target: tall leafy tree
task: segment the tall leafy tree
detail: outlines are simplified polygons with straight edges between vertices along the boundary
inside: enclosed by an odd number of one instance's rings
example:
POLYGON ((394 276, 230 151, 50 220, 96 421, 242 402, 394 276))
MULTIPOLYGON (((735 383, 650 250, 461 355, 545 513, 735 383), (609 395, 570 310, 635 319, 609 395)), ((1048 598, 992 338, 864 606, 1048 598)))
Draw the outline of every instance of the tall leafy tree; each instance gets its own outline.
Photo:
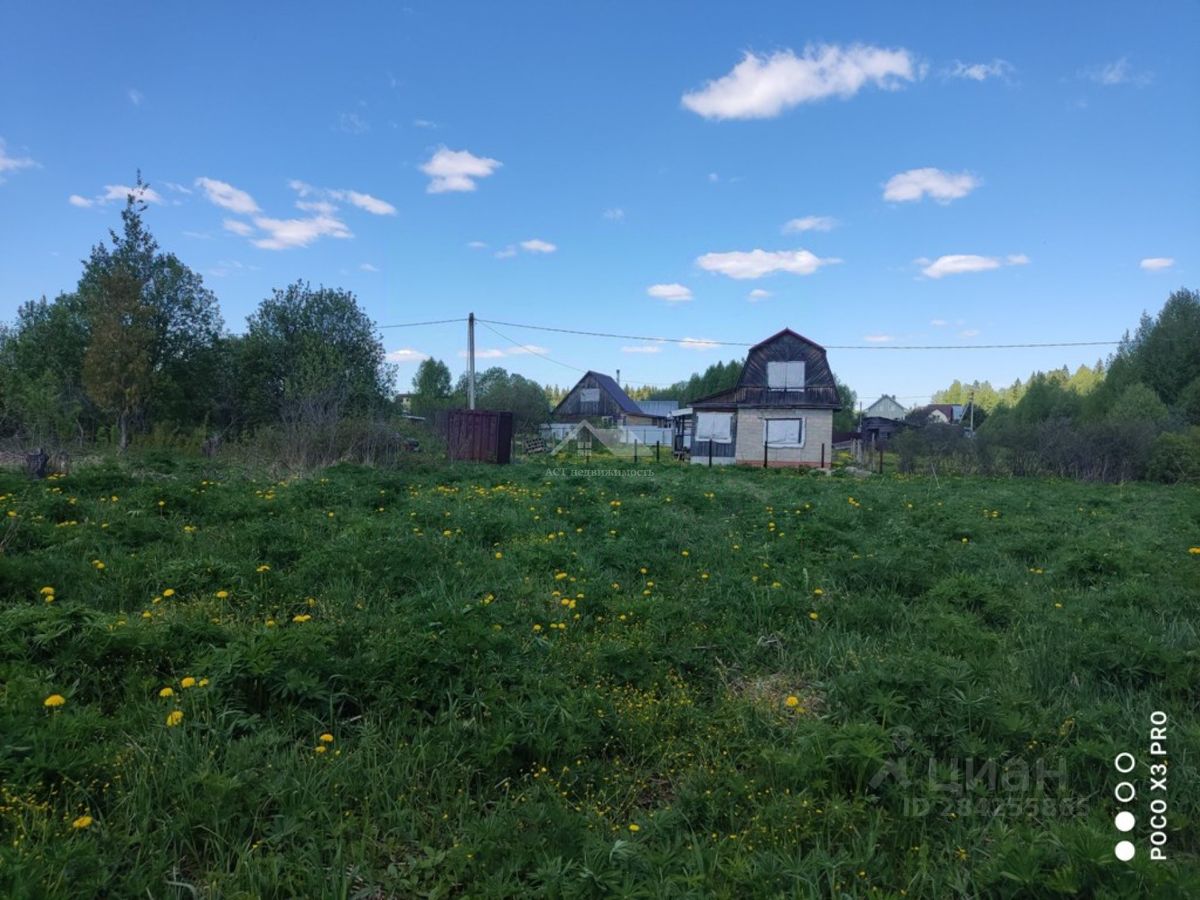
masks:
POLYGON ((119 449, 125 450, 129 443, 131 426, 142 412, 151 389, 153 347, 155 338, 153 309, 142 298, 142 282, 133 274, 118 266, 110 269, 97 278, 92 290, 93 306, 90 312, 90 340, 83 359, 82 378, 85 389, 100 410, 115 420, 119 449))

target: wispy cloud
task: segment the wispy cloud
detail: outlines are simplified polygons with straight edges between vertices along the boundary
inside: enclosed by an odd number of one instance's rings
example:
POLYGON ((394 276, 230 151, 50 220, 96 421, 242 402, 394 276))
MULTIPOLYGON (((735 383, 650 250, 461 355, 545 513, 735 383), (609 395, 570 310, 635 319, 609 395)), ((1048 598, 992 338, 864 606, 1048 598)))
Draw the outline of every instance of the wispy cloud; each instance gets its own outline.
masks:
MULTIPOLYGON (((954 254, 941 256, 932 261, 927 258, 920 258, 914 261, 922 267, 922 274, 931 279, 939 279, 948 275, 972 273, 997 269, 1004 265, 1025 265, 1030 261, 1025 254, 1015 254, 1002 258, 968 254, 954 254)), ((937 324, 943 320, 935 320, 933 324, 937 324)))
POLYGON ((417 128, 434 129, 438 128, 438 123, 434 122, 434 121, 421 118, 412 119, 412 125, 417 128))
POLYGON ((889 91, 921 77, 921 67, 910 51, 855 44, 849 46, 809 45, 799 57, 791 50, 778 51, 767 56, 748 52, 728 74, 706 83, 703 88, 683 95, 682 102, 686 108, 708 119, 749 119, 774 117, 799 104, 818 101, 833 97, 848 99, 870 84, 889 91))
POLYGON ((883 199, 895 202, 911 202, 920 201, 927 195, 939 203, 945 204, 966 196, 983 182, 970 172, 952 173, 931 167, 907 170, 891 177, 885 186, 883 199))
POLYGON ((80 208, 87 208, 98 205, 102 206, 115 202, 125 202, 130 195, 134 196, 135 200, 148 203, 163 204, 163 199, 159 193, 147 186, 140 187, 123 185, 105 185, 102 193, 90 198, 77 194, 71 194, 68 198, 68 202, 73 206, 80 208))
POLYGON ((476 180, 490 176, 503 164, 495 159, 477 156, 465 150, 453 151, 442 145, 419 169, 431 179, 426 189, 428 193, 476 191, 476 180))
POLYGON ((1140 268, 1146 271, 1159 271, 1167 269, 1173 266, 1175 262, 1174 258, 1164 257, 1143 258, 1139 264, 1140 268))
POLYGON ((241 220, 225 218, 222 224, 224 229, 234 234, 245 237, 251 234, 254 230, 253 226, 241 220))
POLYGON ((979 329, 965 329, 959 332, 959 336, 965 338, 969 338, 977 336, 981 333, 979 329))
POLYGON ((699 338, 685 337, 679 345, 685 349, 703 351, 716 349, 719 345, 715 340, 706 338, 699 338))
POLYGON ((474 240, 467 243, 467 247, 471 249, 476 250, 486 249, 489 245, 485 242, 477 240, 474 240))
POLYGON ((139 107, 142 103, 144 99, 144 94, 139 90, 135 88, 130 88, 127 92, 128 99, 135 107, 139 107))
POLYGON ((359 135, 370 132, 371 128, 370 124, 357 113, 351 112, 340 114, 337 126, 339 130, 345 133, 359 135))
POLYGON ((497 259, 506 259, 516 256, 517 252, 517 247, 510 245, 494 252, 493 256, 497 259))
POLYGON ((319 212, 331 212, 334 208, 329 205, 330 201, 349 203, 358 208, 376 215, 396 215, 397 209, 392 204, 368 194, 354 190, 319 188, 297 179, 289 180, 289 185, 305 202, 296 202, 298 208, 319 212), (317 198, 317 200, 306 200, 310 197, 317 198))
POLYGON ((886 334, 875 333, 864 336, 864 340, 870 343, 886 343, 895 340, 894 336, 886 334))
POLYGON ((938 318, 931 320, 930 325, 937 327, 944 327, 949 325, 949 322, 946 320, 938 318))
POLYGON ((770 298, 773 294, 769 291, 761 288, 751 289, 746 298, 751 302, 758 302, 770 298))
POLYGON ((991 78, 1006 78, 1014 71, 1014 67, 1008 62, 1002 59, 997 58, 988 63, 975 63, 969 64, 955 59, 954 65, 942 71, 944 77, 970 80, 981 82, 991 78))
POLYGON ((602 216, 606 220, 614 222, 623 222, 625 218, 625 211, 621 208, 615 207, 606 209, 603 211, 602 216))
POLYGON ((380 269, 374 265, 368 262, 360 263, 359 270, 372 273, 376 273, 380 271, 380 269))
POLYGON ((343 221, 331 215, 319 214, 308 218, 296 219, 279 219, 263 216, 254 217, 255 227, 266 233, 266 237, 262 237, 252 240, 253 245, 262 249, 281 250, 307 246, 322 237, 331 237, 341 239, 352 238, 352 233, 343 221))
POLYGON ((70 204, 79 208, 88 208, 94 205, 95 201, 77 194, 72 194, 67 198, 70 204))
POLYGON ((1112 62, 1079 70, 1078 76, 1103 86, 1113 86, 1127 84, 1142 87, 1149 85, 1153 80, 1153 73, 1147 71, 1139 72, 1135 71, 1126 57, 1122 57, 1112 62))
POLYGON ((797 233, 809 231, 821 231, 826 232, 831 230, 839 224, 836 219, 826 216, 810 216, 791 219, 782 226, 782 233, 797 233))
POLYGON ((39 167, 38 163, 30 157, 26 156, 22 157, 16 157, 8 155, 4 139, 0 137, 0 185, 4 182, 4 173, 18 171, 23 169, 39 167))
POLYGON ((195 180, 195 186, 201 189, 209 201, 218 206, 240 214, 252 214, 260 211, 259 206, 248 193, 234 187, 226 182, 206 177, 200 177, 195 180))
POLYGON ((640 345, 623 346, 621 349, 623 353, 638 354, 652 354, 661 352, 661 346, 658 344, 638 344, 640 345))
POLYGON ((646 292, 648 296, 670 302, 692 301, 693 297, 692 291, 687 287, 678 283, 664 283, 651 285, 646 292))
MULTIPOLYGON (((506 348, 476 348, 475 355, 477 359, 497 359, 514 356, 531 355, 545 355, 550 352, 547 348, 536 345, 520 345, 506 348)), ((458 356, 465 359, 468 355, 466 350, 458 350, 458 356)))
POLYGON ((555 244, 536 238, 520 241, 521 248, 527 252, 543 254, 555 253, 558 248, 555 244))
POLYGON ((401 348, 387 352, 385 359, 389 362, 398 364, 417 363, 429 358, 428 354, 412 348, 401 348))
POLYGON ((754 279, 778 272, 783 272, 800 275, 811 275, 823 266, 842 262, 837 258, 821 258, 804 249, 788 251, 769 251, 755 249, 751 251, 742 251, 707 253, 697 258, 696 263, 700 268, 736 279, 754 279))

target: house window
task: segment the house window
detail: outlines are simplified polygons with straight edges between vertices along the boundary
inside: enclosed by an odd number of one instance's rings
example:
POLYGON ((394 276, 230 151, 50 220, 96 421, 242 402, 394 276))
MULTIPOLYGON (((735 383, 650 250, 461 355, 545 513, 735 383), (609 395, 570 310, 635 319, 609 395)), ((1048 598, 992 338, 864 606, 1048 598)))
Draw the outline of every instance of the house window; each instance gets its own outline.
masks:
POLYGON ((727 444, 732 443, 732 413, 722 412, 702 412, 697 414, 694 439, 698 441, 709 441, 720 444, 727 444))
POLYGON ((805 361, 769 361, 767 365, 767 384, 769 389, 774 390, 797 391, 803 390, 805 386, 805 361))
POLYGON ((801 418, 773 418, 764 420, 764 438, 768 447, 783 447, 800 448, 804 446, 805 436, 805 420, 801 418))

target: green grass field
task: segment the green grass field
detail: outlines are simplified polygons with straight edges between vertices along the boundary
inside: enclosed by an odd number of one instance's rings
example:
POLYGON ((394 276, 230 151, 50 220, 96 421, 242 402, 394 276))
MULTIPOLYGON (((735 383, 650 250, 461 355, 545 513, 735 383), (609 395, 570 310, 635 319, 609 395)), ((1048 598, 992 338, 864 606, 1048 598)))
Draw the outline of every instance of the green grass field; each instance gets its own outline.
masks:
POLYGON ((146 461, 139 467, 106 465, 42 483, 2 474, 0 482, 0 816, 0 897, 760 897, 1181 897, 1200 893, 1197 858, 1200 639, 1200 492, 1192 488, 893 476, 861 480, 777 471, 648 466, 639 477, 548 475, 544 465, 387 471, 339 467, 316 477, 275 483, 226 469, 146 461), (1168 713, 1168 793, 1149 793, 1150 714, 1168 713), (1167 798, 1166 863, 1150 860, 1149 800, 1167 798), (1137 814, 1135 859, 1118 862, 1113 815, 1122 808, 1137 814), (1134 775, 1118 776, 1112 761, 1123 750, 1138 758, 1134 775), (1139 796, 1122 806, 1112 790, 1132 777, 1139 796))

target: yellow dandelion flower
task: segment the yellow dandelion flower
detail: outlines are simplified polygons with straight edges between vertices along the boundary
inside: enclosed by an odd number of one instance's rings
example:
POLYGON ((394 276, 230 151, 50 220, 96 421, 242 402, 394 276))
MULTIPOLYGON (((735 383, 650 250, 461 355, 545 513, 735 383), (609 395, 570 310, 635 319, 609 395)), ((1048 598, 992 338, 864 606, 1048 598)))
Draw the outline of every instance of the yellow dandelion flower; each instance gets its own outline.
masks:
POLYGON ((636 823, 630 823, 628 826, 628 830, 633 833, 640 831, 640 826, 636 823))
POLYGON ((325 732, 327 733, 322 733, 319 737, 319 741, 326 744, 334 742, 334 737, 331 733, 325 732))
POLYGON ((256 572, 261 573, 269 572, 271 568, 268 564, 263 564, 256 567, 256 572))
POLYGON ((534 624, 532 627, 533 632, 538 633, 542 631, 542 625, 538 624, 534 624))
POLYGON ((327 747, 324 745, 317 745, 314 749, 314 753, 323 754, 327 752, 327 747))
POLYGON ((182 689, 187 689, 191 688, 195 686, 197 682, 195 678, 190 676, 187 676, 182 679, 180 683, 182 689))
POLYGON ((72 827, 75 829, 84 829, 88 828, 93 824, 94 820, 92 816, 87 814, 84 814, 75 819, 72 823, 72 827))
POLYGON ((557 572, 554 577, 556 581, 560 581, 565 579, 569 576, 564 572, 557 572))
POLYGON ((502 559, 503 557, 503 553, 497 550, 494 554, 494 558, 497 559, 502 559))
POLYGON ((50 708, 55 708, 63 706, 66 702, 66 698, 59 694, 53 694, 44 699, 44 706, 50 708))
POLYGON ((215 595, 218 599, 224 599, 228 598, 229 594, 228 590, 218 590, 215 595))
POLYGON ((201 678, 198 683, 198 686, 202 688, 208 686, 210 682, 208 678, 201 678))
POLYGON ((54 595, 55 591, 54 587, 50 586, 44 586, 39 590, 40 595, 45 596, 50 595, 54 595))
POLYGON ((815 621, 819 619, 819 614, 815 611, 811 611, 809 614, 809 618, 815 621))
POLYGON ((814 596, 823 596, 824 592, 822 588, 818 588, 814 589, 813 592, 814 596))
POLYGON ((182 723, 184 716, 183 711, 177 709, 169 713, 165 719, 167 727, 176 727, 182 723))
POLYGON ((162 597, 169 598, 175 595, 176 591, 172 588, 167 588, 162 593, 162 597))
POLYGON ((786 705, 790 708, 794 708, 798 706, 800 701, 797 696, 793 695, 789 695, 785 701, 786 705))
POLYGON ((169 698, 173 696, 175 692, 170 686, 166 686, 161 689, 158 694, 160 698, 169 698))
POLYGON ((312 616, 307 614, 299 614, 292 617, 294 618, 291 620, 295 623, 304 623, 310 621, 312 618, 312 616))
POLYGON ((1200 546, 1194 546, 1190 547, 1188 551, 1190 555, 1200 555, 1200 546))
POLYGON ((686 557, 690 555, 689 551, 685 549, 681 551, 681 556, 686 557))

